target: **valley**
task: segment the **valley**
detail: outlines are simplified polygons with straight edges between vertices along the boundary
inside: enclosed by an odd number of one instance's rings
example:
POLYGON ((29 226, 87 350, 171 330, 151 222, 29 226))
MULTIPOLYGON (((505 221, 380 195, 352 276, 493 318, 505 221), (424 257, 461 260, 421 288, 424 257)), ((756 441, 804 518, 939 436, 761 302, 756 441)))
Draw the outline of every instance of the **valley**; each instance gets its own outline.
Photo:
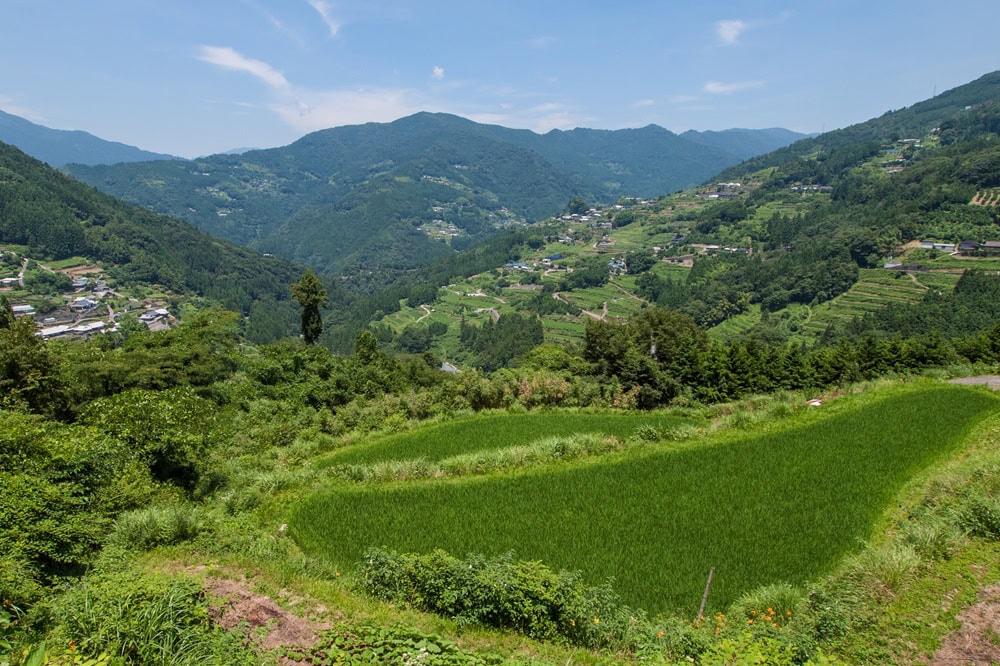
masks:
POLYGON ((635 130, 527 132, 431 113, 307 134, 289 146, 234 155, 54 169, 3 143, 0 150, 0 664, 512 664, 942 664, 966 635, 969 659, 990 659, 992 635, 981 620, 1000 575, 1000 408, 992 388, 944 381, 997 373, 1000 356, 1000 73, 993 74, 857 125, 810 137, 770 130, 675 134, 654 125, 635 130))

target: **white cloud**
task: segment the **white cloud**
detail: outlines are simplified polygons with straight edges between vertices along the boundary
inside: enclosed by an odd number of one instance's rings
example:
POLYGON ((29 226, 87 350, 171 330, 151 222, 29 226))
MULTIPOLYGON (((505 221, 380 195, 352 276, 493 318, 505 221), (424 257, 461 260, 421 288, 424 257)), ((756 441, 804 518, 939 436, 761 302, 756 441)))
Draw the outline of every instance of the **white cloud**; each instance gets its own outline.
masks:
POLYGON ((437 80, 441 80, 445 77, 445 72, 444 68, 439 66, 435 66, 432 71, 432 77, 437 80))
POLYGON ((749 81, 726 83, 715 81, 710 81, 705 83, 703 88, 705 92, 718 95, 726 95, 747 90, 762 88, 764 84, 762 81, 749 81))
POLYGON ((368 122, 389 122, 422 110, 436 110, 412 91, 405 89, 368 88, 355 90, 297 91, 295 96, 276 101, 271 107, 287 124, 298 131, 309 132, 342 125, 361 124, 368 122))
POLYGON ((744 21, 739 19, 721 20, 715 23, 715 31, 722 45, 730 45, 735 44, 742 33, 748 28, 748 24, 744 21))
POLYGON ((199 48, 198 59, 226 69, 247 73, 257 78, 273 88, 287 88, 289 83, 282 73, 265 62, 249 58, 228 47, 204 46, 199 48))
POLYGON ((339 22, 332 17, 332 5, 326 0, 307 0, 308 3, 320 16, 330 32, 331 36, 337 36, 341 26, 339 22))
POLYGON ((631 105, 635 108, 642 108, 654 106, 656 102, 652 99, 642 99, 635 102, 631 105))

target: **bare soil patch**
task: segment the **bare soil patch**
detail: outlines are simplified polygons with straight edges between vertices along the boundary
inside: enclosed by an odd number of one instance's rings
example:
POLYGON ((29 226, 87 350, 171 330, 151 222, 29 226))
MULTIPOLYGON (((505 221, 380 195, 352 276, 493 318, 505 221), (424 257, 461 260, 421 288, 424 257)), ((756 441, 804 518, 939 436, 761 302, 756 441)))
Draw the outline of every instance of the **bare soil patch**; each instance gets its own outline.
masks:
POLYGON ((978 602, 961 613, 957 618, 962 624, 961 628, 947 637, 944 643, 930 662, 930 666, 988 666, 1000 664, 1000 584, 995 584, 980 591, 978 602))
POLYGON ((215 607, 214 620, 220 626, 228 630, 241 628, 247 631, 251 640, 266 651, 280 647, 295 647, 308 648, 316 642, 319 632, 332 627, 330 623, 321 622, 301 617, 281 607, 269 597, 252 592, 245 581, 214 578, 209 577, 205 582, 206 591, 214 598, 219 600, 215 607))

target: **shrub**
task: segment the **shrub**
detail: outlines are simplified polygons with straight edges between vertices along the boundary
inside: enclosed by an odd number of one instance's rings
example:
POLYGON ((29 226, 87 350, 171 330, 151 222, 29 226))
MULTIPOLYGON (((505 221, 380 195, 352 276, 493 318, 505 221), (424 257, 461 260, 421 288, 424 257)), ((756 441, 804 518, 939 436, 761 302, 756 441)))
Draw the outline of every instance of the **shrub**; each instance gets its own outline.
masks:
POLYGON ((262 657, 244 645, 244 637, 221 630, 212 624, 205 595, 197 582, 188 578, 159 575, 136 576, 134 570, 90 578, 58 599, 43 603, 32 612, 37 616, 45 614, 56 627, 50 637, 57 644, 68 644, 72 640, 86 656, 106 652, 131 664, 173 664, 178 666, 217 663, 248 666, 262 663, 262 657))
POLYGON ((340 664, 369 663, 392 664, 434 664, 438 666, 487 666, 505 663, 502 657, 490 654, 471 654, 462 650, 452 643, 435 635, 423 633, 414 629, 400 626, 390 627, 361 626, 356 628, 342 628, 323 632, 317 642, 309 650, 293 649, 288 651, 287 657, 293 661, 314 664, 340 664))
POLYGON ((205 518, 196 507, 184 503, 162 506, 153 506, 121 514, 116 520, 108 544, 112 546, 142 551, 149 550, 160 545, 172 545, 193 539, 206 528, 205 518))
POLYGON ((474 555, 462 561, 439 549, 427 555, 402 554, 378 549, 368 550, 359 568, 361 590, 371 596, 388 601, 410 604, 420 609, 452 618, 461 624, 471 624, 513 630, 533 638, 544 640, 562 639, 575 644, 593 648, 636 644, 649 627, 643 613, 624 607, 609 585, 586 586, 578 573, 555 572, 538 562, 515 561, 512 554, 491 559, 474 555))

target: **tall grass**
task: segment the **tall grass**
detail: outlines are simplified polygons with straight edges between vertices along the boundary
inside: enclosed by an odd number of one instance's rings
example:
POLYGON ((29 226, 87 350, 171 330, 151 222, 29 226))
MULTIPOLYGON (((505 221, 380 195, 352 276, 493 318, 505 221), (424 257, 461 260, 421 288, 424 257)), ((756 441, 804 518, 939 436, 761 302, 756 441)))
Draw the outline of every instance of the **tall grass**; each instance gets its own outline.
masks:
MULTIPOLYGON (((709 605, 717 610, 753 588, 780 581, 799 585, 824 573, 871 533, 872 525, 904 482, 940 455, 953 451, 976 419, 999 405, 995 397, 981 390, 954 386, 926 386, 895 393, 880 400, 867 399, 828 418, 767 434, 725 439, 722 444, 661 452, 645 452, 611 462, 482 478, 332 489, 307 498, 297 508, 291 523, 292 534, 307 551, 345 568, 358 561, 368 546, 383 546, 404 552, 428 552, 438 547, 460 556, 474 552, 492 555, 514 550, 520 558, 545 561, 551 567, 582 571, 592 584, 611 578, 627 604, 654 611, 679 609, 689 614, 697 608, 709 567, 717 567, 709 605)), ((888 569, 906 562, 884 562, 888 569)))

